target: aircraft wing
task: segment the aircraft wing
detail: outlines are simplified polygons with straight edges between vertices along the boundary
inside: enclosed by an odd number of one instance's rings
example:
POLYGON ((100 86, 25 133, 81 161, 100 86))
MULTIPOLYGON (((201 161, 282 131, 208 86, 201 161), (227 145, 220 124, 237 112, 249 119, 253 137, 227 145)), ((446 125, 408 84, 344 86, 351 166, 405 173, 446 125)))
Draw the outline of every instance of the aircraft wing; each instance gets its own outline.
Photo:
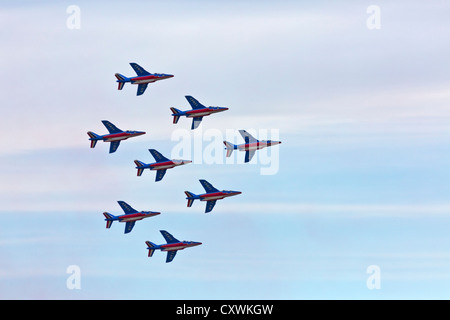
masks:
POLYGON ((247 143, 255 143, 259 141, 247 132, 248 131, 243 130, 239 130, 239 132, 243 138, 246 142, 247 143))
POLYGON ((138 87, 137 92, 137 96, 142 95, 145 91, 148 85, 148 83, 144 83, 146 84, 139 84, 138 87))
POLYGON ((169 159, 165 157, 160 153, 154 149, 149 149, 149 151, 157 162, 170 161, 169 159))
POLYGON ((118 148, 120 144, 120 141, 112 141, 110 144, 110 149, 109 153, 114 153, 118 148))
POLYGON ((198 102, 198 100, 197 100, 191 96, 185 96, 185 97, 188 101, 192 108, 193 109, 199 109, 206 108, 206 107, 198 102))
POLYGON ((168 169, 160 169, 162 170, 157 170, 156 178, 155 181, 159 181, 162 180, 167 170, 168 169))
POLYGON ((125 232, 123 233, 127 233, 131 232, 135 224, 135 221, 128 221, 130 222, 126 222, 125 228, 125 232))
POLYGON ((202 180, 199 180, 202 185, 207 193, 215 192, 219 192, 219 190, 213 187, 210 183, 205 180, 201 179, 202 180))
POLYGON ((207 213, 211 211, 213 210, 211 209, 213 209, 215 205, 217 200, 211 200, 207 201, 205 213, 207 213))
POLYGON ((119 133, 124 132, 118 128, 113 124, 110 122, 106 120, 102 120, 102 122, 109 132, 111 134, 119 133))
POLYGON ((246 164, 248 162, 250 162, 256 151, 257 150, 247 150, 245 154, 245 160, 246 164))
POLYGON ((169 251, 167 252, 166 263, 167 263, 171 262, 174 258, 177 252, 178 251, 173 250, 175 251, 169 251))
POLYGON ((201 116, 199 117, 194 117, 193 120, 191 128, 191 130, 195 129, 199 126, 201 122, 203 117, 201 116))
POLYGON ((123 201, 118 201, 118 202, 125 214, 131 214, 139 212, 133 208, 125 202, 123 201))
POLYGON ((165 239, 168 244, 171 243, 176 243, 181 242, 175 238, 168 232, 164 230, 160 230, 161 233, 165 239))
POLYGON ((134 63, 130 63, 131 66, 139 77, 140 76, 150 75, 150 73, 140 66, 138 64, 134 63))

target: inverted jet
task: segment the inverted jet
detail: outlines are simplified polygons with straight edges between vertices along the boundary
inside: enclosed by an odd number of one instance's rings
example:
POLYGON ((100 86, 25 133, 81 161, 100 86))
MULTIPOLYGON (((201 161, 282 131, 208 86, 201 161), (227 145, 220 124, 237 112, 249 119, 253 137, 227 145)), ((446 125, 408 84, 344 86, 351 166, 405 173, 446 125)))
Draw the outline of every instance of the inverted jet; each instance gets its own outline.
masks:
POLYGON ((132 84, 137 84, 138 86, 137 92, 137 96, 142 95, 145 91, 149 83, 152 83, 157 81, 174 77, 174 76, 170 74, 156 73, 153 74, 147 71, 136 63, 130 63, 131 67, 133 68, 137 75, 138 76, 132 77, 126 77, 120 74, 121 73, 116 73, 115 76, 117 78, 116 82, 118 82, 118 90, 122 90, 126 82, 130 82, 132 84))
POLYGON ((239 130, 239 132, 245 141, 245 144, 235 145, 229 142, 225 141, 224 142, 227 152, 226 157, 230 157, 233 151, 234 150, 245 151, 245 163, 249 162, 252 158, 257 150, 279 144, 281 143, 281 141, 265 140, 258 140, 251 135, 245 130, 239 130))
POLYGON ((91 131, 87 132, 90 138, 91 143, 90 147, 93 148, 95 147, 97 142, 101 140, 105 142, 111 142, 109 153, 114 153, 117 149, 119 147, 120 141, 125 140, 129 138, 145 134, 145 132, 141 131, 133 131, 131 130, 123 131, 118 128, 110 122, 106 120, 102 120, 102 122, 105 126, 109 132, 109 134, 103 135, 99 135, 91 131))
POLYGON ((165 157, 160 153, 154 149, 149 149, 149 151, 152 155, 156 162, 148 164, 138 160, 134 161, 136 165, 137 172, 137 176, 141 176, 144 170, 144 169, 157 170, 155 181, 161 181, 164 176, 167 170, 174 167, 186 164, 193 162, 189 160, 181 160, 173 159, 171 160, 165 157))
POLYGON ((169 109, 171 109, 173 118, 173 123, 176 124, 181 116, 185 116, 187 118, 192 118, 193 120, 192 124, 191 129, 196 129, 201 122, 204 116, 208 116, 212 114, 228 110, 228 107, 215 107, 211 106, 207 107, 198 102, 199 101, 191 96, 185 96, 185 97, 191 106, 193 110, 182 111, 173 107, 169 109))
POLYGON ((146 211, 138 211, 134 209, 124 201, 118 201, 118 202, 125 214, 117 216, 115 216, 105 211, 103 214, 105 216, 106 226, 109 229, 114 221, 125 222, 125 234, 131 232, 134 226, 136 221, 146 218, 158 215, 160 214, 160 212, 146 211))
POLYGON ((187 207, 191 207, 194 201, 194 200, 207 201, 205 212, 206 213, 210 212, 215 207, 216 201, 228 197, 240 194, 242 193, 239 191, 224 190, 220 191, 214 187, 208 182, 204 179, 199 180, 206 192, 206 193, 198 195, 192 193, 188 191, 185 191, 186 196, 188 201, 187 203, 187 207))
POLYGON ((197 246, 202 244, 201 242, 187 241, 180 241, 175 238, 168 232, 164 230, 160 230, 161 233, 166 240, 167 244, 157 245, 149 241, 146 241, 148 252, 148 257, 152 256, 155 250, 167 251, 166 262, 167 263, 171 262, 174 258, 178 250, 182 250, 189 247, 197 246))

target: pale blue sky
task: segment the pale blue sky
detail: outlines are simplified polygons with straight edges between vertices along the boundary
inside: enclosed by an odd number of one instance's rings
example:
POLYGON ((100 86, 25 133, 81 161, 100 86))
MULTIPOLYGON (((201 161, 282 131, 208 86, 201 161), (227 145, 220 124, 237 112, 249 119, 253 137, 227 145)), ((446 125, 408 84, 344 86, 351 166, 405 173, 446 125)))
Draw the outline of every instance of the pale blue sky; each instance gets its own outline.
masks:
POLYGON ((450 220, 450 151, 449 6, 443 2, 401 1, 297 2, 221 1, 78 2, 4 3, 0 12, 2 115, 0 122, 6 135, 0 142, 0 203, 0 299, 448 299, 450 295, 450 241, 447 233, 450 220), (161 182, 154 183, 154 171, 137 178, 133 160, 152 161, 148 148, 154 148, 169 156, 177 142, 171 139, 174 130, 190 128, 190 121, 183 119, 173 126, 169 108, 188 109, 184 95, 192 95, 205 104, 230 107, 228 111, 204 119, 201 131, 214 130, 276 129, 283 143, 272 154, 279 159, 279 171, 273 175, 260 175, 262 164, 192 164, 170 170, 161 182), (119 92, 113 74, 134 75, 128 62, 137 62, 149 71, 175 74, 174 78, 151 84, 143 96, 136 97, 136 86, 127 85, 119 92), (123 142, 115 154, 108 154, 108 145, 100 142, 90 150, 87 131, 104 134, 103 118, 111 121, 121 128, 147 131, 146 135, 123 142), (137 209, 159 211, 163 214, 138 222, 131 234, 123 235, 123 224, 115 224, 107 231, 102 212, 121 213, 117 200, 124 200, 137 209), (204 214, 205 203, 196 202, 188 209, 183 191, 202 192, 198 179, 206 179, 219 189, 242 190, 242 195, 219 201, 211 214, 204 214), (172 263, 165 264, 165 253, 157 252, 148 259, 145 240, 163 244, 162 228, 181 240, 201 241, 203 245, 179 252, 172 263), (366 268, 372 264, 381 268, 381 290, 368 290, 366 268), (77 264, 81 271, 81 290, 68 290, 66 267, 77 264), (382 28, 370 31, 366 25, 368 5, 380 6, 382 28), (67 7, 74 4, 81 9, 81 30, 67 29, 67 7))

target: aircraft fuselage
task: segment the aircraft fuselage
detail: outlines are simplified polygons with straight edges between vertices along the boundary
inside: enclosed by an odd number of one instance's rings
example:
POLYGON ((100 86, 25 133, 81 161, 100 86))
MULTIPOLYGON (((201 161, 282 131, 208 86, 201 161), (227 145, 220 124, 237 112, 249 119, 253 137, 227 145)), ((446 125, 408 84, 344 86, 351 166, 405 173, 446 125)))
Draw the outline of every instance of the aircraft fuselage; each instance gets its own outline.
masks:
POLYGON ((158 212, 137 212, 139 213, 128 214, 122 215, 117 217, 120 223, 121 222, 128 222, 141 220, 145 218, 161 214, 158 212))
POLYGON ((227 197, 237 195, 242 193, 238 191, 218 191, 220 192, 207 193, 199 195, 200 199, 200 201, 206 201, 223 199, 227 197))
POLYGON ((260 141, 256 142, 247 144, 242 144, 238 145, 238 150, 242 151, 257 150, 262 149, 266 147, 270 147, 270 146, 279 144, 282 142, 276 141, 260 141))
POLYGON ((165 79, 173 77, 173 75, 159 75, 151 74, 149 75, 133 77, 129 79, 131 84, 144 84, 156 82, 156 81, 165 79))
POLYGON ((126 131, 118 133, 103 135, 102 138, 105 142, 109 142, 125 140, 131 137, 133 137, 145 134, 145 132, 133 131, 126 131))
POLYGON ((161 162, 153 163, 149 165, 151 171, 152 170, 159 170, 173 168, 178 165, 173 162, 174 161, 164 161, 166 162, 161 162))
POLYGON ((228 110, 228 108, 216 107, 209 107, 205 108, 199 109, 188 110, 190 111, 185 111, 185 116, 188 118, 200 117, 205 116, 212 115, 210 114, 221 112, 227 110, 228 110))
POLYGON ((195 242, 191 241, 187 242, 188 241, 185 242, 173 243, 162 245, 160 245, 161 252, 162 251, 173 251, 182 250, 186 248, 195 246, 203 244, 200 242, 195 242))

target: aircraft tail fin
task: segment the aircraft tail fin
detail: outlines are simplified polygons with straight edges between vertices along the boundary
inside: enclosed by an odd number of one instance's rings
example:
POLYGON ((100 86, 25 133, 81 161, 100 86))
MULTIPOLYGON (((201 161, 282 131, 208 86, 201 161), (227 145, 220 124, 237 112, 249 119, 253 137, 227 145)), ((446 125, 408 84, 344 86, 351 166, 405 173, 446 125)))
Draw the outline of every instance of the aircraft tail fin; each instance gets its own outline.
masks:
POLYGON ((122 90, 122 89, 124 86, 126 82, 127 78, 124 76, 118 73, 116 73, 115 76, 118 80, 117 79, 118 85, 118 90, 122 90))
POLYGON ((147 249, 149 250, 148 255, 148 257, 151 257, 153 254, 157 245, 149 241, 144 242, 147 244, 147 249))
POLYGON ((177 123, 179 119, 181 114, 182 114, 182 111, 173 107, 170 108, 173 114, 171 115, 174 116, 173 123, 174 124, 176 124, 177 123))
POLYGON ((143 172, 144 168, 143 168, 145 165, 146 164, 138 160, 134 160, 134 161, 136 165, 137 171, 138 169, 137 174, 137 176, 141 176, 143 172))
POLYGON ((110 228, 113 222, 113 220, 111 220, 115 217, 113 215, 107 212, 104 212, 103 215, 104 215, 106 219, 105 218, 106 222, 106 228, 110 228))
POLYGON ((192 193, 188 191, 185 191, 185 193, 187 197, 188 203, 187 202, 187 207, 191 207, 195 199, 195 194, 192 193))
POLYGON ((89 147, 94 148, 96 145, 97 141, 101 139, 101 137, 95 133, 91 131, 87 132, 87 134, 88 134, 90 138, 89 140, 91 141, 91 146, 89 147))
POLYGON ((234 149, 237 149, 237 146, 233 144, 226 141, 223 141, 226 147, 227 152, 226 157, 230 157, 234 149))

